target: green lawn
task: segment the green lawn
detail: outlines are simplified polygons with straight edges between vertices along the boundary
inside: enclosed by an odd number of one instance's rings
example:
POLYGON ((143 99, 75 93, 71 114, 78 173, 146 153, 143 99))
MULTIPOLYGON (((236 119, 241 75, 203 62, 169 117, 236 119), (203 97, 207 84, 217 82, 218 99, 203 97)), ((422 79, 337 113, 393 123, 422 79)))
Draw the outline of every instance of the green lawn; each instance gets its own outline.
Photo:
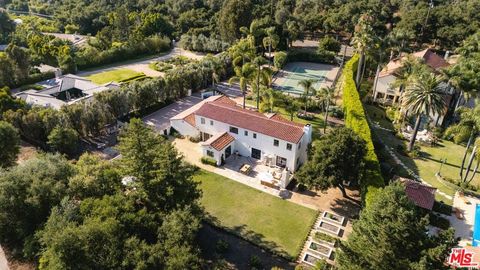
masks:
MULTIPOLYGON (((440 141, 437 146, 433 146, 422 145, 417 143, 420 147, 422 158, 413 159, 409 157, 399 154, 396 150, 396 146, 403 144, 406 148, 407 141, 398 139, 391 132, 375 129, 373 130, 380 139, 394 150, 402 161, 411 169, 427 182, 441 191, 449 195, 453 196, 457 188, 454 184, 438 180, 435 175, 438 171, 443 160, 446 158, 446 163, 442 166, 441 175, 448 178, 454 179, 458 181, 459 177, 459 170, 465 147, 446 140, 440 141)), ((372 121, 379 123, 382 127, 389 128, 393 128, 393 126, 384 116, 383 110, 377 107, 371 106, 366 106, 367 111, 372 121)), ((480 186, 480 175, 477 175, 472 182, 473 185, 480 186)), ((437 199, 445 202, 451 204, 451 200, 437 194, 437 199)), ((406 174, 404 170, 397 166, 399 173, 406 174)))
POLYGON ((213 223, 245 238, 263 247, 267 248, 292 259, 298 255, 317 214, 314 210, 289 202, 213 173, 202 170, 193 178, 200 182, 203 195, 201 202, 212 219, 213 223))
POLYGON ((117 69, 109 71, 99 73, 88 76, 87 78, 97 84, 102 84, 114 81, 115 82, 119 82, 127 80, 135 77, 144 76, 144 73, 140 72, 136 72, 132 70, 124 68, 125 69, 117 69))

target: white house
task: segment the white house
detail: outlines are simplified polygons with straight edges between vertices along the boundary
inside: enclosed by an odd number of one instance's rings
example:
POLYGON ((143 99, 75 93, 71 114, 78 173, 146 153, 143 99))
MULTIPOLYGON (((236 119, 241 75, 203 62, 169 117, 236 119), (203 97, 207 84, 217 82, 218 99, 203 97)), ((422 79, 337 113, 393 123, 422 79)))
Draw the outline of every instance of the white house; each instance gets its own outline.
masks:
POLYGON ((224 96, 212 96, 187 110, 171 118, 171 127, 184 136, 197 137, 202 141, 200 145, 204 155, 215 159, 220 166, 232 154, 249 157, 259 160, 267 164, 286 168, 292 173, 307 160, 307 146, 311 142, 312 130, 311 125, 304 125, 287 120, 277 114, 264 114, 254 111, 241 108, 232 100, 224 96))
MULTIPOLYGON (((394 83, 399 75, 398 72, 402 68, 403 62, 406 56, 403 56, 392 60, 382 69, 378 76, 377 84, 373 94, 373 101, 388 105, 400 104, 404 89, 399 86, 394 88, 394 83)), ((421 59, 429 68, 430 66, 432 72, 437 73, 441 69, 449 66, 449 63, 430 49, 426 49, 421 51, 413 53, 412 56, 421 59)), ((444 113, 440 115, 435 114, 429 117, 434 120, 436 125, 441 125, 448 110, 451 105, 455 92, 454 88, 449 86, 443 82, 445 97, 446 108, 444 113)))
POLYGON ((98 85, 87 79, 69 74, 46 81, 42 86, 47 86, 40 90, 34 90, 32 89, 21 92, 15 95, 15 96, 24 100, 28 104, 59 109, 63 106, 75 103, 93 97, 94 94, 119 86, 115 84, 110 84, 98 85))

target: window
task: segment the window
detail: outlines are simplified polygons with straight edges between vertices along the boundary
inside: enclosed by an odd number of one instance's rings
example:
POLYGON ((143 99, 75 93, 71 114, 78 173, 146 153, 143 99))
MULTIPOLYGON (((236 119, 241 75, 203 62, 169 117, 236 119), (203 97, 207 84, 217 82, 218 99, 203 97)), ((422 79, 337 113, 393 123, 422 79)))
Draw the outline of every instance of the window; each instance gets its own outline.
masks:
POLYGON ((214 153, 215 152, 208 150, 206 151, 207 155, 208 156, 213 158, 214 157, 214 153))
POLYGON ((301 140, 298 145, 298 149, 302 148, 301 147, 301 140))
POLYGON ((210 120, 210 125, 212 125, 213 127, 214 123, 213 120, 210 120))
POLYGON ((248 136, 248 131, 245 130, 244 133, 245 136, 248 136))
POLYGON ((205 124, 205 118, 201 118, 201 124, 205 124))
POLYGON ((239 134, 238 133, 238 128, 230 126, 230 129, 229 129, 231 133, 239 134))
POLYGON ((274 146, 279 146, 279 141, 275 139, 274 138, 274 143, 273 141, 274 146))
POLYGON ((288 143, 286 145, 286 149, 291 151, 292 149, 292 144, 288 143))
POLYGON ((255 133, 253 133, 253 138, 256 139, 257 138, 257 134, 255 133))

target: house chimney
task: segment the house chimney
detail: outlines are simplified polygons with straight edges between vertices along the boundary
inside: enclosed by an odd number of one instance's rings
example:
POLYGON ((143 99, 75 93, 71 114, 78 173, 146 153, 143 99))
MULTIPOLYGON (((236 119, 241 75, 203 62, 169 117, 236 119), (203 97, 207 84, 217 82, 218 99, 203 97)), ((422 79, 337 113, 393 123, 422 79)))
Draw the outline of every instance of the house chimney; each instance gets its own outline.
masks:
POLYGON ((306 134, 307 142, 308 143, 310 143, 312 140, 312 128, 310 124, 306 124, 303 129, 305 134, 306 134))
POLYGON ((450 52, 451 51, 447 50, 444 57, 445 61, 446 59, 447 61, 450 54, 450 52))
POLYGON ((61 69, 57 68, 58 69, 55 69, 54 73, 55 75, 56 80, 57 79, 62 76, 62 72, 61 69))

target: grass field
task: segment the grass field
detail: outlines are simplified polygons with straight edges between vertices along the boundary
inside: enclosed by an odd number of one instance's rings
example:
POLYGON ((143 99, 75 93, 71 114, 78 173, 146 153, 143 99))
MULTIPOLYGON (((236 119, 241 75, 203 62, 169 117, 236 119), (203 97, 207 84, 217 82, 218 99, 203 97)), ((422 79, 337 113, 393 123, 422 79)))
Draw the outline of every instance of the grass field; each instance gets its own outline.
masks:
POLYGON ((213 223, 243 237, 261 246, 293 259, 298 255, 317 214, 314 210, 289 202, 239 183, 219 175, 201 170, 193 179, 200 182, 203 195, 201 202, 212 219, 213 223))
MULTIPOLYGON (((402 155, 397 152, 398 157, 411 169, 427 182, 441 191, 449 195, 453 196, 457 188, 456 186, 450 183, 438 180, 435 174, 439 171, 442 161, 447 159, 441 170, 441 175, 444 177, 459 180, 459 170, 465 147, 446 140, 442 140, 435 146, 422 145, 417 143, 420 147, 422 158, 413 159, 409 157, 402 155)), ((393 126, 388 119, 385 118, 383 110, 377 107, 371 106, 366 106, 367 111, 374 122, 385 128, 393 129, 393 126)), ((375 129, 375 133, 389 146, 395 151, 397 146, 403 144, 406 148, 407 141, 401 140, 394 136, 391 132, 375 129)), ((476 186, 480 186, 480 176, 478 173, 471 184, 476 186)), ((437 194, 437 198, 445 202, 451 204, 451 200, 437 194)))
POLYGON ((114 81, 115 82, 119 82, 127 80, 131 78, 138 77, 144 75, 143 73, 134 71, 129 69, 116 69, 114 70, 108 71, 95 74, 88 76, 87 78, 97 84, 102 84, 114 81))

